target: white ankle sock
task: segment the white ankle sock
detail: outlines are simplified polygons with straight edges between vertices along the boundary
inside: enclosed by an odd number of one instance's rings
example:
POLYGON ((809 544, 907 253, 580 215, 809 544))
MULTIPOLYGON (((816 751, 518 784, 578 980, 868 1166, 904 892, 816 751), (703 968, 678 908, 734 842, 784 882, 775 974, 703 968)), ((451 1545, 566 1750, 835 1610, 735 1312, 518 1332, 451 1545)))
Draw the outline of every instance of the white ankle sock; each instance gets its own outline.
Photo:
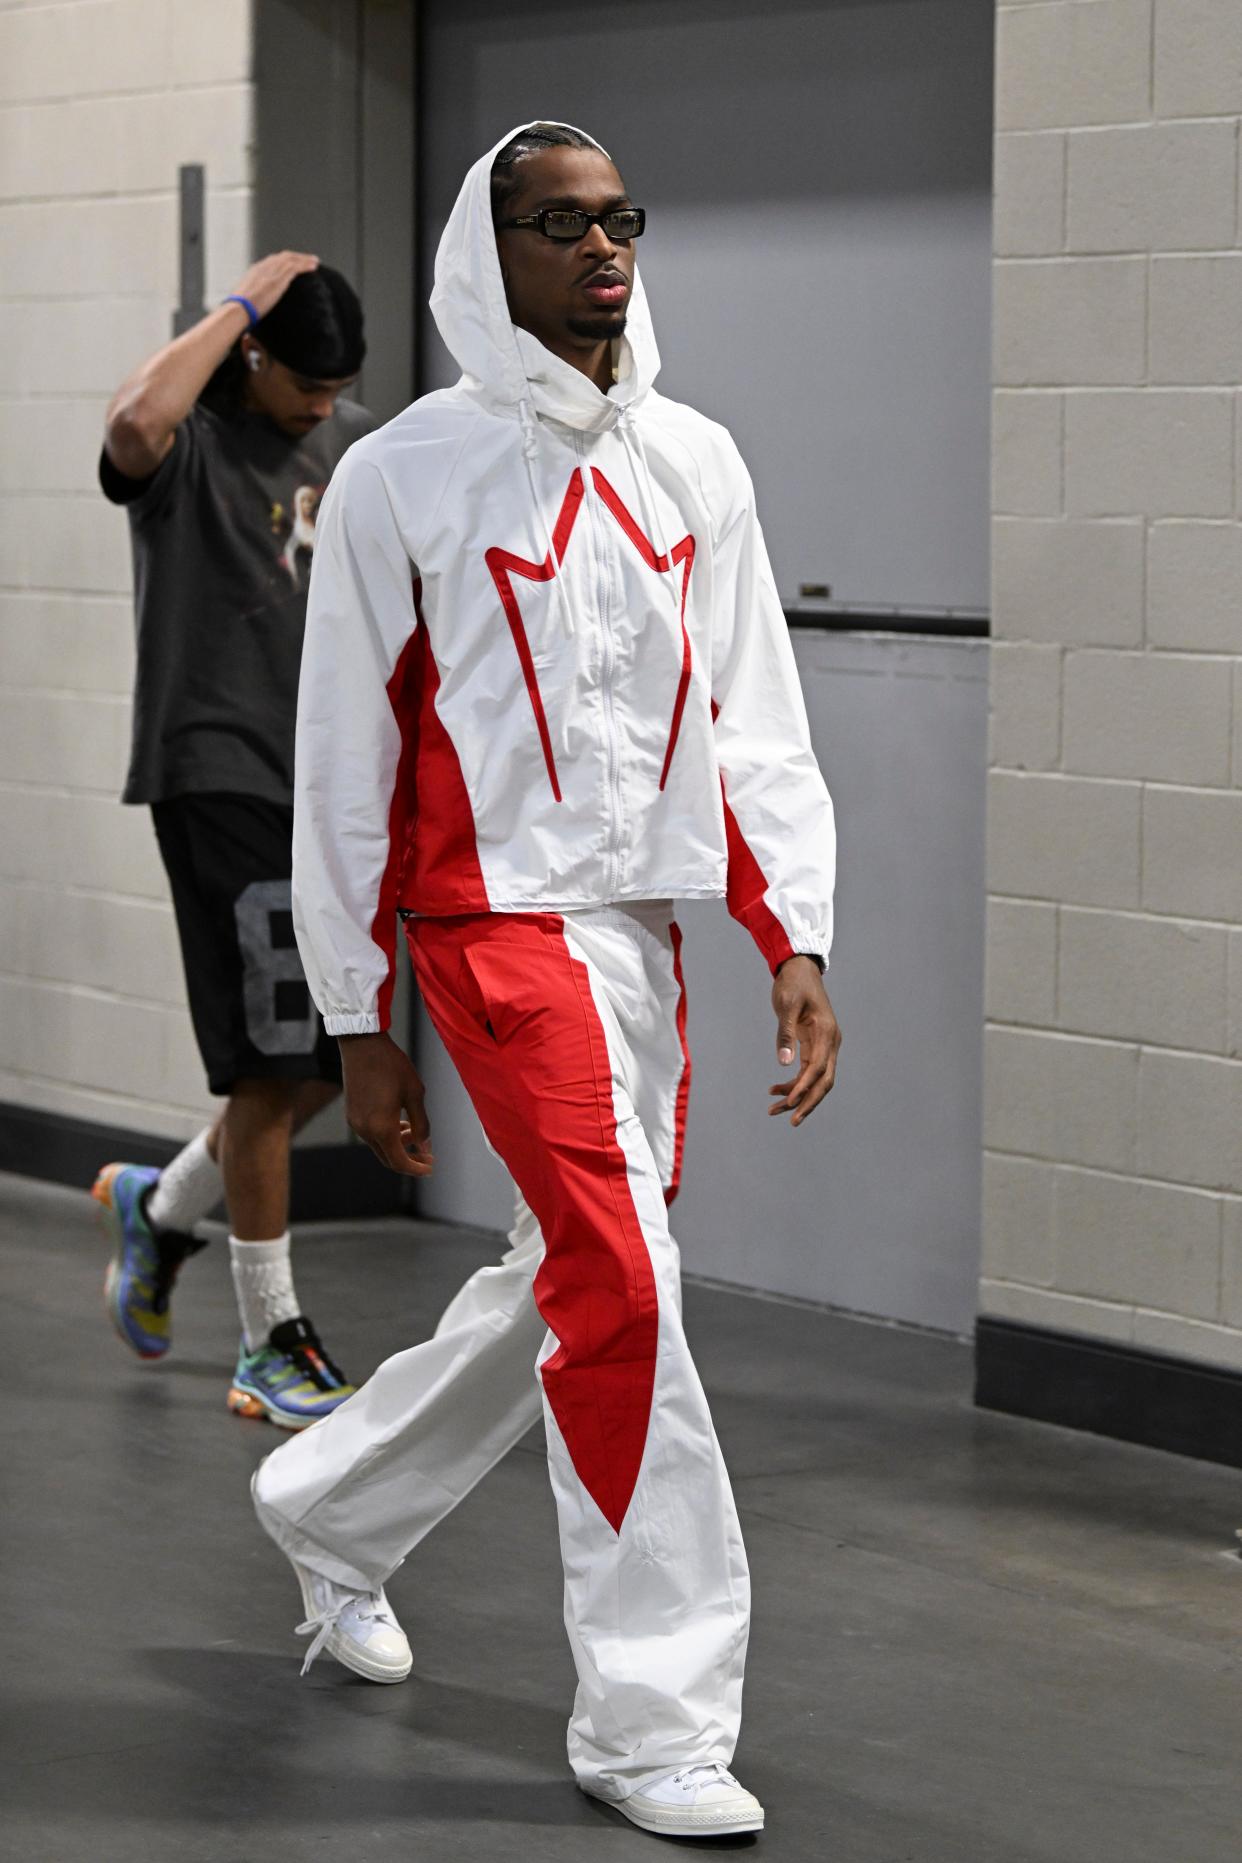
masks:
POLYGON ((253 1352, 267 1344, 271 1330, 283 1321, 299 1317, 300 1310, 293 1285, 290 1256, 291 1237, 287 1230, 280 1238, 259 1242, 242 1241, 230 1234, 229 1242, 232 1272, 247 1352, 253 1352))
POLYGON ((222 1181, 219 1167, 208 1151, 208 1130, 204 1129, 163 1170, 147 1203, 147 1215, 154 1228, 190 1233, 197 1222, 209 1214, 222 1197, 222 1181))

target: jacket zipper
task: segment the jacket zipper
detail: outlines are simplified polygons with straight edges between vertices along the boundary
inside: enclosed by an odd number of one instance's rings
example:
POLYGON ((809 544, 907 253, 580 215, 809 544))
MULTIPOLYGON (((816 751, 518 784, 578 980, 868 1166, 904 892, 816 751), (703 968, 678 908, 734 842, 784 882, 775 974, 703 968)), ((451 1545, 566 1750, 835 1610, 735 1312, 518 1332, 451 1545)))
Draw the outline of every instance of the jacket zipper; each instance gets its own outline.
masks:
MULTIPOLYGON (((605 571, 606 554, 600 549, 600 529, 598 521, 598 495, 593 489, 588 498, 592 554, 595 566, 603 653, 601 661, 601 691, 605 721, 609 791, 612 802, 612 818, 609 837, 607 900, 615 899, 620 889, 622 806, 620 771, 619 734, 617 730, 613 690, 616 653, 615 637, 612 624, 610 592, 605 571)), ((585 446, 575 435, 575 449, 585 465, 585 446)))

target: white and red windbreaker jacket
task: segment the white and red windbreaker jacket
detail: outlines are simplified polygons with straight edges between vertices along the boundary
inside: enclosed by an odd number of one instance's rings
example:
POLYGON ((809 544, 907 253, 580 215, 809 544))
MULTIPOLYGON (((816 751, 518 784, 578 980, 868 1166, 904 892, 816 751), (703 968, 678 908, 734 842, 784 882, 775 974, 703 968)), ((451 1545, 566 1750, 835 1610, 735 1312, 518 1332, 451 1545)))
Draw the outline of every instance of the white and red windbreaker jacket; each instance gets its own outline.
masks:
POLYGON ((773 968, 793 952, 829 953, 835 856, 833 809, 813 752, 788 632, 757 520, 750 477, 723 428, 653 390, 659 360, 642 285, 636 280, 615 383, 607 396, 508 319, 488 195, 493 150, 469 171, 438 250, 431 310, 463 376, 352 446, 337 469, 318 517, 297 718, 293 882, 296 935, 313 995, 334 1035, 387 1028, 395 962, 396 916, 563 910, 645 899, 726 898, 773 968))

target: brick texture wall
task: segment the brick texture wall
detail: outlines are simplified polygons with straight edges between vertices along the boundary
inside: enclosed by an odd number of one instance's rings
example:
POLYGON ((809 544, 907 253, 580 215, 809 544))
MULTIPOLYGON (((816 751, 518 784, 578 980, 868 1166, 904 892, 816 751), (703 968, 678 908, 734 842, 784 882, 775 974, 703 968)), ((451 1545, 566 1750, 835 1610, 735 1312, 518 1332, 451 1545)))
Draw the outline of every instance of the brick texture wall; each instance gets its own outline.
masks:
POLYGON ((208 300, 225 292, 250 254, 252 80, 251 0, 68 0, 62 5, 0 3, 0 811, 0 1099, 175 1136, 196 1129, 208 1104, 186 1011, 175 935, 147 812, 118 805, 127 749, 133 653, 127 523, 98 493, 94 472, 108 395, 143 355, 167 339, 178 286, 176 180, 179 163, 207 165, 208 300))
POLYGON ((1242 114, 1242 4, 1237 0, 1032 0, 998 7, 995 263, 994 599, 990 794, 983 1311, 1232 1366, 1242 1366, 1242 424, 1242 231, 1239 219, 1239 118, 1242 114))

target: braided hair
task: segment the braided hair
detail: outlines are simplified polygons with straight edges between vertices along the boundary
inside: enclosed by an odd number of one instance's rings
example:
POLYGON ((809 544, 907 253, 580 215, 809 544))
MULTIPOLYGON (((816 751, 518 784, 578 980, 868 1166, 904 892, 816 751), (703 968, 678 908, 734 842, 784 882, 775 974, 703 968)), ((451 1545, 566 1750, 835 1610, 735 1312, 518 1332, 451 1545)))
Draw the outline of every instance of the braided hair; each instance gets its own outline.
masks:
POLYGON ((522 177, 515 172, 517 163, 524 157, 554 147, 564 147, 595 150, 598 145, 582 132, 566 125, 538 121, 518 133, 494 157, 490 176, 492 217, 494 225, 502 219, 520 189, 522 177))

